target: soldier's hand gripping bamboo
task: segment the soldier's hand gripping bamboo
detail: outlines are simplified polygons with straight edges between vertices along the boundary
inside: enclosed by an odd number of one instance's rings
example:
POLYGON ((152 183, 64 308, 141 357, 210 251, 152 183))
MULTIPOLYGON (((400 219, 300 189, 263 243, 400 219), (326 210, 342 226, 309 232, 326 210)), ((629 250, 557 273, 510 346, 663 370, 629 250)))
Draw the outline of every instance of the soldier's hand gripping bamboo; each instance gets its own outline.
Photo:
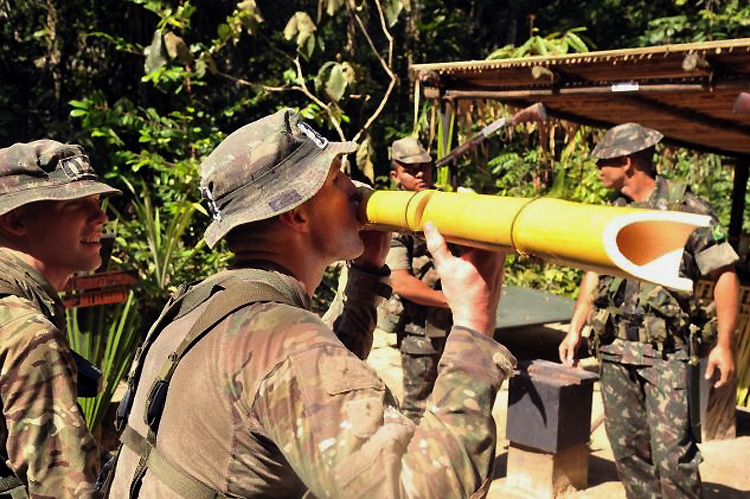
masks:
POLYGON ((685 243, 694 229, 708 226, 711 219, 707 216, 680 212, 587 205, 550 198, 527 199, 474 194, 447 193, 429 190, 420 192, 394 191, 364 191, 360 211, 360 220, 370 228, 403 232, 422 232, 426 222, 432 222, 448 241, 481 248, 513 250, 520 254, 533 255, 550 262, 568 265, 600 273, 655 283, 679 290, 692 291, 693 281, 678 274, 685 243))

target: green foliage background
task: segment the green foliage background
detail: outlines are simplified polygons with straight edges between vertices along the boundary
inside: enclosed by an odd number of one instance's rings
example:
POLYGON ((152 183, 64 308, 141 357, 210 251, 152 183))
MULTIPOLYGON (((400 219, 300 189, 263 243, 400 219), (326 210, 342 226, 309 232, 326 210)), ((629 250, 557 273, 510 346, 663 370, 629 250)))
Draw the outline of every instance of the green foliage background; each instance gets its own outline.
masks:
MULTIPOLYGON (((431 105, 415 101, 407 67, 413 63, 527 56, 750 36, 750 6, 742 0, 337 0, 44 0, 0 0, 0 146, 45 137, 84 144, 97 170, 127 194, 112 201, 109 213, 117 238, 113 266, 139 270, 142 282, 135 294, 142 325, 150 324, 175 285, 204 277, 227 264, 225 251, 207 251, 200 239, 209 220, 198 195, 199 162, 232 130, 285 106, 296 108, 332 138, 357 139, 361 145, 351 167, 353 178, 371 178, 381 186, 387 185, 387 144, 415 130, 425 140, 431 137, 431 105)), ((587 154, 602 131, 555 122, 548 131, 525 125, 492 141, 437 178, 486 193, 517 196, 547 195, 590 203, 601 203, 605 196, 587 154)), ((714 204, 724 225, 728 220, 733 168, 723 158, 680 150, 661 150, 661 169, 667 176, 682 179, 714 204)), ((519 258, 508 266, 508 282, 574 295, 580 272, 519 258)), ((458 109, 454 141, 462 141, 481 126, 510 111, 488 103, 478 103, 476 108, 458 109)), ((329 274, 323 286, 330 296, 335 273, 329 274)), ((432 148, 447 149, 435 139, 432 148)))
MULTIPOLYGON (((413 85, 406 72, 410 63, 524 56, 747 36, 750 32, 750 7, 740 0, 564 1, 305 0, 292 2, 272 0, 132 0, 119 2, 117 10, 104 0, 0 0, 0 140, 4 145, 45 136, 84 144, 101 173, 128 194, 114 201, 110 213, 118 232, 115 263, 139 270, 144 281, 138 297, 146 319, 156 312, 166 292, 178 283, 202 277, 225 264, 226 254, 206 251, 199 242, 208 220, 197 193, 199 163, 228 132, 284 106, 296 107, 332 137, 357 138, 363 145, 352 166, 353 177, 369 177, 384 185, 387 178, 386 144, 416 128, 425 140, 429 135, 430 107, 417 102, 418 118, 414 118, 413 85), (385 104, 377 120, 367 123, 383 99, 385 104), (393 82, 383 67, 385 63, 393 73, 393 82)), ((585 202, 600 202, 604 194, 585 155, 599 132, 582 128, 567 130, 560 124, 556 137, 541 136, 535 129, 520 129, 505 140, 497 140, 450 172, 457 183, 483 192, 522 196, 550 195, 585 202)), ((683 179, 714 203, 726 224, 732 171, 721 158, 682 151, 667 151, 661 164, 665 175, 683 179)), ((510 266, 510 280, 569 294, 575 289, 575 273, 527 262, 510 266)), ((457 119, 458 141, 504 110, 488 105, 487 110, 473 109, 474 121, 457 119)))

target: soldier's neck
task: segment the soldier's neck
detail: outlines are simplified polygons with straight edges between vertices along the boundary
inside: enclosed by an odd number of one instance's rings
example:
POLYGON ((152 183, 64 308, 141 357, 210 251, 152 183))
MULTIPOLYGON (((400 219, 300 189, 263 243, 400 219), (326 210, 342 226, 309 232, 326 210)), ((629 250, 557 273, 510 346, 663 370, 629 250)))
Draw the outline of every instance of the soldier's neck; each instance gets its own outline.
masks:
POLYGON ((630 178, 626 185, 622 188, 621 193, 628 197, 634 202, 638 203, 647 201, 654 191, 656 186, 655 179, 641 172, 630 178))
POLYGON ((277 251, 272 247, 261 250, 257 249, 253 250, 248 249, 236 253, 233 259, 232 267, 238 267, 253 266, 253 262, 265 262, 269 263, 278 270, 297 279, 303 286, 308 296, 312 297, 316 288, 320 284, 326 265, 322 263, 316 264, 312 255, 308 254, 304 256, 298 252, 294 251, 289 248, 285 251, 277 251))
POLYGON ((62 290, 73 273, 61 270, 56 267, 48 265, 44 262, 25 252, 8 246, 4 246, 6 250, 11 252, 19 259, 41 274, 52 286, 58 292, 62 290))

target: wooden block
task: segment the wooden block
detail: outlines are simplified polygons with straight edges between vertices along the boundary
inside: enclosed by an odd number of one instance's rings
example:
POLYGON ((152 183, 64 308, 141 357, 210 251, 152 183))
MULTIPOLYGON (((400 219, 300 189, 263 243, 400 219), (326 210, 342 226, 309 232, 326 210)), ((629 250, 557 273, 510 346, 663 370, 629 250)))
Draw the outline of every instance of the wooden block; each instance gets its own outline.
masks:
POLYGON ((507 487, 511 490, 517 490, 534 497, 545 498, 553 498, 577 490, 586 488, 588 484, 588 458, 589 454, 588 443, 582 443, 554 453, 547 452, 519 445, 511 442, 508 451, 507 478, 507 487))

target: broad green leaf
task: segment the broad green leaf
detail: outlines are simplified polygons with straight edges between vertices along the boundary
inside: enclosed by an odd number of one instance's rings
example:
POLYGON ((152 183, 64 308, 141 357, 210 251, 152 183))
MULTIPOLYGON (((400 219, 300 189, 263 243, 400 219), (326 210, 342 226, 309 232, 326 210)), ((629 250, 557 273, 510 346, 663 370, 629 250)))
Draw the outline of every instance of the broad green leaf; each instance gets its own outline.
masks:
POLYGON ((220 24, 218 28, 218 34, 219 38, 222 42, 226 42, 232 35, 232 30, 228 24, 220 24))
POLYGON ((300 54, 309 59, 315 47, 316 39, 314 35, 316 28, 314 23, 307 13, 303 12, 296 12, 288 22, 284 30, 284 36, 286 40, 291 40, 296 36, 297 49, 300 54))
POLYGON ((326 93, 335 101, 339 101, 343 96, 347 86, 347 80, 344 74, 343 67, 339 64, 335 64, 332 68, 328 79, 326 83, 326 93))
POLYGON ((297 38, 298 45, 302 45, 307 39, 309 37, 316 31, 316 27, 313 21, 307 13, 303 12, 296 12, 295 16, 297 20, 298 40, 297 38))
POLYGON ((237 4, 237 9, 240 21, 250 35, 257 35, 259 31, 259 26, 264 20, 257 5, 255 0, 244 0, 237 4))
POLYGON ((302 46, 298 47, 298 51, 304 56, 309 59, 313 51, 314 51, 316 38, 314 35, 310 35, 302 45, 302 46))
POLYGON ((150 45, 144 49, 144 54, 146 57, 144 65, 144 70, 146 74, 148 74, 161 67, 167 63, 167 55, 163 44, 162 33, 158 29, 154 34, 151 45, 150 45))
POLYGON ((283 31, 283 35, 286 40, 292 40, 297 34, 299 30, 298 27, 298 23, 296 13, 289 20, 283 31))
POLYGON ((357 168, 372 182, 374 181, 374 150, 370 136, 367 136, 359 145, 356 155, 357 168))
POLYGON ((326 11, 329 16, 333 16, 338 9, 344 4, 346 0, 326 0, 326 11))
POLYGON ((354 85, 356 82, 356 73, 353 66, 347 62, 343 62, 341 65, 342 69, 348 85, 354 85))
POLYGON ((173 59, 177 59, 181 62, 187 64, 191 64, 194 62, 194 58, 192 54, 182 38, 171 32, 166 32, 163 41, 167 54, 173 59))
POLYGON ((205 76, 206 70, 206 64, 205 59, 201 58, 197 60, 195 67, 195 71, 197 75, 199 78, 203 78, 205 76))
MULTIPOLYGON (((321 66, 317 74, 314 79, 314 83, 316 91, 320 90, 326 80, 326 74, 330 69, 334 65, 339 64, 334 61, 328 61, 321 66)), ((294 75, 296 78, 296 70, 294 75)))
POLYGON ((382 5, 386 20, 389 27, 393 27, 398 21, 399 15, 403 9, 403 4, 401 0, 383 0, 382 5))

